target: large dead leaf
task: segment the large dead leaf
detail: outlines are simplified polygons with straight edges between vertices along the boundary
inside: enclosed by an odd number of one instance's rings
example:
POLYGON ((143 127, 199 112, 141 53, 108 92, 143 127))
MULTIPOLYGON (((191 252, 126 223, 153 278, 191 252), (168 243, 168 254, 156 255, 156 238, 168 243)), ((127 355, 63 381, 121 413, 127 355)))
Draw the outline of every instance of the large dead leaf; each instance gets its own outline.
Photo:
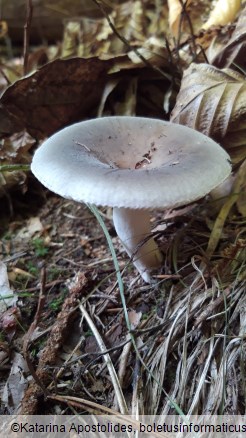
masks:
POLYGON ((212 66, 205 64, 192 64, 184 73, 180 91, 178 95, 176 103, 171 116, 171 121, 185 125, 197 130, 213 138, 224 146, 231 155, 233 162, 240 162, 246 155, 246 82, 244 76, 229 69, 220 70, 212 66))
POLYGON ((107 77, 107 72, 112 65, 113 60, 101 60, 95 57, 87 59, 76 58, 67 60, 56 60, 49 63, 34 73, 16 82, 6 89, 0 100, 0 135, 11 134, 26 129, 34 138, 41 138, 49 135, 68 124, 87 117, 91 117, 95 116, 97 110, 107 77))
POLYGON ((8 164, 12 163, 27 162, 28 164, 31 160, 31 156, 29 153, 29 151, 33 145, 34 145, 35 141, 28 133, 24 131, 25 132, 20 132, 16 133, 9 137, 3 138, 5 139, 0 140, 0 165, 7 161, 8 164))
MULTIPOLYGON (((96 57, 86 58, 75 58, 67 60, 57 60, 49 63, 41 68, 36 72, 16 82, 8 87, 0 99, 0 135, 5 136, 25 129, 35 138, 40 139, 51 134, 65 126, 86 118, 92 118, 102 113, 107 95, 105 88, 108 83, 115 79, 117 83, 119 78, 123 78, 127 81, 131 81, 136 75, 141 76, 141 82, 150 85, 161 84, 162 92, 159 96, 161 101, 161 113, 163 113, 163 100, 171 81, 170 71, 171 67, 166 48, 161 48, 149 42, 146 47, 139 49, 140 57, 135 55, 133 60, 133 51, 123 55, 115 56, 107 60, 96 57)), ((153 93, 149 89, 147 103, 152 105, 153 93)), ((159 109, 155 105, 155 112, 158 116, 159 109)), ((174 66, 171 75, 175 75, 174 66)), ((118 96, 117 101, 122 99, 118 96)), ((144 98, 146 99, 146 92, 144 98)))

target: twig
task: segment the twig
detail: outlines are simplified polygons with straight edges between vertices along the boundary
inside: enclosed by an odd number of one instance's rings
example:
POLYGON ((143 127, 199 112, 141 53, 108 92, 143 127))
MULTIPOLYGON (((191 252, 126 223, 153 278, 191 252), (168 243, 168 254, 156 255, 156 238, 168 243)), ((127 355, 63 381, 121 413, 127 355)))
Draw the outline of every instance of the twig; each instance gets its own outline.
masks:
POLYGON ((64 301, 61 311, 58 315, 49 335, 46 346, 42 351, 36 371, 37 376, 42 385, 38 382, 36 380, 31 383, 25 394, 19 414, 24 415, 33 415, 38 413, 38 408, 40 400, 42 400, 44 393, 43 387, 47 388, 52 378, 50 371, 50 368, 54 366, 56 362, 58 353, 64 342, 64 341, 69 333, 68 327, 78 307, 78 302, 85 293, 89 282, 84 273, 78 273, 76 284, 70 289, 68 297, 64 301))
MULTIPOLYGON (((140 430, 140 421, 137 420, 128 415, 124 415, 116 411, 105 406, 100 405, 97 403, 84 399, 72 396, 51 395, 47 398, 57 401, 65 403, 69 406, 73 406, 80 409, 86 406, 88 411, 95 415, 99 415, 114 416, 113 420, 121 423, 125 425, 132 425, 135 430, 140 430), (99 412, 99 414, 95 414, 95 411, 99 412)), ((153 431, 150 435, 157 438, 167 438, 167 434, 153 431)))
POLYGON ((23 64, 23 68, 24 74, 25 76, 28 72, 28 65, 29 51, 30 33, 32 18, 33 11, 33 7, 32 0, 26 0, 26 11, 27 9, 26 17, 26 21, 24 27, 24 44, 23 57, 24 59, 23 64))
POLYGON ((196 317, 193 327, 193 331, 194 330, 198 328, 201 328, 202 324, 209 318, 209 316, 213 314, 214 310, 220 306, 221 306, 222 303, 224 303, 225 297, 227 298, 231 292, 231 290, 228 286, 224 292, 223 294, 222 294, 213 301, 206 306, 205 308, 198 317, 196 317))
POLYGON ((184 0, 179 0, 179 2, 182 8, 180 21, 179 22, 179 29, 178 38, 177 47, 179 47, 181 38, 181 30, 183 19, 184 16, 186 20, 190 29, 190 32, 193 49, 193 57, 195 60, 196 54, 196 43, 194 34, 193 27, 190 17, 186 9, 186 8, 188 1, 188 0, 182 1, 184 0))
POLYGON ((10 86, 11 82, 8 77, 5 73, 3 69, 1 68, 0 67, 0 72, 4 79, 6 80, 8 86, 9 84, 10 86))
POLYGON ((126 339, 125 344, 123 348, 122 352, 119 359, 118 376, 119 382, 122 387, 123 385, 123 383, 127 366, 127 364, 129 356, 132 346, 131 341, 131 337, 129 333, 128 332, 126 339))
POLYGON ((72 396, 65 396, 52 394, 48 396, 49 399, 58 401, 66 403, 69 405, 71 404, 73 406, 81 408, 83 406, 85 406, 90 409, 90 408, 93 409, 94 414, 96 409, 100 414, 109 415, 120 415, 119 412, 113 410, 107 407, 91 401, 85 399, 72 396))
POLYGON ((177 46, 178 51, 180 47, 181 33, 181 29, 183 21, 184 21, 183 18, 185 18, 188 24, 190 31, 190 37, 192 38, 188 38, 188 44, 191 40, 192 49, 193 53, 193 61, 194 63, 197 57, 197 48, 199 48, 203 56, 206 63, 209 64, 209 62, 205 52, 202 46, 202 45, 197 44, 192 22, 190 16, 187 11, 186 8, 188 1, 189 0, 182 1, 184 0, 179 0, 179 2, 182 8, 181 13, 181 17, 179 23, 179 28, 177 46))
POLYGON ((30 372, 33 378, 39 387, 41 387, 45 395, 47 395, 47 392, 41 381, 38 377, 31 361, 28 350, 29 344, 30 344, 32 335, 38 324, 45 300, 45 296, 44 292, 45 288, 46 274, 45 268, 43 268, 41 272, 41 282, 39 298, 38 305, 34 319, 34 320, 29 328, 29 329, 24 338, 23 347, 23 355, 25 359, 30 372))
MULTIPOLYGON (((74 363, 79 363, 77 362, 89 356, 91 356, 96 355, 97 357, 91 360, 87 365, 87 366, 81 369, 81 374, 82 374, 87 370, 98 360, 104 355, 122 348, 123 347, 128 343, 130 342, 130 339, 129 339, 116 346, 103 351, 104 352, 93 352, 87 353, 77 356, 73 359, 68 359, 62 366, 58 371, 56 375, 56 380, 61 376, 64 371, 74 363)), ((54 382, 53 382, 49 385, 49 389, 50 389, 54 386, 54 382)), ((72 355, 71 353, 70 358, 72 355)))
MULTIPOLYGON (((109 354, 108 353, 104 355, 104 359, 107 366, 115 392, 120 409, 121 413, 123 414, 127 414, 128 412, 127 406, 124 397, 115 369, 113 365, 109 354)), ((97 329, 89 315, 84 307, 80 303, 80 309, 82 314, 85 318, 87 323, 92 331, 96 339, 97 343, 99 347, 102 352, 105 352, 106 348, 106 347, 97 329)))
MULTIPOLYGON (((62 279, 60 280, 54 280, 51 282, 45 284, 44 287, 46 289, 48 289, 52 287, 60 284, 65 282, 66 279, 62 279)), ((19 295, 25 293, 35 292, 38 288, 39 287, 30 287, 32 288, 28 288, 21 290, 17 290, 17 294, 19 295)))

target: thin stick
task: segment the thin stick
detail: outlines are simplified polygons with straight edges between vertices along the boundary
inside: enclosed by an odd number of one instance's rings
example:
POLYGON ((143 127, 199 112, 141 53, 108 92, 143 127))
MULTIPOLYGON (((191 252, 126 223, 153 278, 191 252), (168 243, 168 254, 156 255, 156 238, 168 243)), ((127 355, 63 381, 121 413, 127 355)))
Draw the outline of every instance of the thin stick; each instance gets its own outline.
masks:
MULTIPOLYGON (((104 359, 108 369, 111 379, 115 392, 120 409, 121 413, 123 414, 127 414, 128 412, 127 406, 124 397, 121 386, 119 381, 114 367, 109 354, 104 354, 104 359)), ((101 352, 105 353, 106 347, 96 327, 93 322, 88 313, 82 304, 80 304, 79 307, 82 313, 94 335, 101 352)))
POLYGON ((46 275, 46 271, 44 267, 41 272, 41 282, 39 298, 38 305, 34 319, 34 320, 29 328, 29 329, 24 338, 23 347, 23 355, 27 363, 27 365, 32 376, 34 380, 37 384, 40 388, 41 387, 45 395, 47 395, 47 391, 43 384, 37 375, 29 355, 28 349, 31 339, 32 335, 38 324, 41 315, 45 300, 45 295, 44 291, 45 289, 46 275))
POLYGON ((185 18, 188 24, 190 30, 191 40, 193 52, 193 57, 195 60, 196 52, 196 43, 194 34, 193 27, 189 14, 186 9, 187 3, 188 5, 188 0, 184 0, 186 1, 184 3, 183 0, 179 0, 179 2, 182 8, 180 21, 179 24, 179 29, 178 42, 177 47, 179 47, 181 38, 181 30, 183 19, 185 18))
POLYGON ((28 72, 28 66, 29 50, 30 32, 32 19, 33 11, 33 7, 32 0, 26 0, 26 11, 27 9, 26 17, 26 21, 24 27, 24 39, 23 58, 24 58, 23 65, 23 70, 25 76, 28 72))
MULTIPOLYGON (((126 414, 122 414, 114 410, 104 406, 92 401, 72 396, 64 396, 52 394, 48 396, 48 399, 58 401, 65 403, 69 406, 73 406, 80 409, 85 406, 89 413, 91 410, 94 415, 106 415, 114 416, 113 421, 117 421, 125 425, 132 425, 136 430, 140 430, 140 421, 126 414)), ((151 435, 152 437, 161 438, 168 438, 166 434, 152 431, 151 435)), ((80 418, 83 419, 83 416, 80 418)))

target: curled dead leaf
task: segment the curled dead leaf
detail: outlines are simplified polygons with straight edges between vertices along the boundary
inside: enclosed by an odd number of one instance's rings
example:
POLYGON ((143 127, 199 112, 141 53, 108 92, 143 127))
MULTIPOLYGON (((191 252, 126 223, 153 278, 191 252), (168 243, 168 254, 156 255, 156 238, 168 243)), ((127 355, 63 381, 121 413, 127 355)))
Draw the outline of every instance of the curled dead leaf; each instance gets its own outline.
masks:
POLYGON ((185 70, 177 100, 171 116, 171 121, 185 125, 197 130, 211 137, 225 148, 231 156, 233 163, 237 163, 243 160, 246 154, 246 81, 244 76, 230 69, 226 69, 220 70, 212 66, 205 64, 191 64, 189 68, 185 70))
POLYGON ((246 67, 245 51, 246 45, 246 7, 245 7, 241 12, 235 29, 226 45, 218 44, 217 39, 215 39, 213 46, 215 46, 213 56, 209 58, 210 63, 219 68, 229 67, 232 65, 236 66, 240 66, 242 72, 246 67), (216 46, 217 42, 217 48, 216 46))
POLYGON ((0 172, 0 198, 6 194, 12 187, 19 187, 24 194, 25 191, 26 173, 21 171, 13 171, 9 172, 8 171, 4 172, 0 172))

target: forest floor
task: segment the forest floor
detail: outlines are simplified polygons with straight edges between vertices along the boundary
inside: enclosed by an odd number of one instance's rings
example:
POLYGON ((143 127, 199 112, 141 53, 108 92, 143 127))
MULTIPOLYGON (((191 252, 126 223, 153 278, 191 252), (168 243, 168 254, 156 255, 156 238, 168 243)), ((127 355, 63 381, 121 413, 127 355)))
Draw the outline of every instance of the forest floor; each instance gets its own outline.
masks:
POLYGON ((152 217, 157 241, 165 256, 162 270, 157 272, 155 285, 146 285, 130 263, 113 229, 110 210, 102 210, 103 218, 115 248, 122 277, 127 315, 125 314, 112 256, 103 231, 96 219, 85 205, 62 199, 46 191, 31 178, 26 194, 15 193, 1 204, 8 218, 2 231, 1 248, 3 260, 8 266, 8 277, 18 301, 2 314, 1 391, 4 413, 14 412, 21 401, 21 413, 70 413, 73 405, 77 412, 90 412, 92 408, 104 413, 110 408, 116 411, 123 405, 132 413, 137 400, 141 413, 175 413, 175 406, 179 406, 184 412, 215 413, 222 409, 224 413, 242 412, 245 401, 244 380, 245 349, 242 335, 246 322, 245 279, 245 240, 243 240, 241 219, 235 214, 223 233, 216 253, 209 259, 206 250, 214 223, 212 212, 214 204, 208 199, 171 213, 154 212, 152 217), (111 368, 117 371, 118 381, 112 380, 111 368), (110 354, 110 366, 105 360, 107 350, 110 354), (9 220, 10 203, 13 216, 9 220))

